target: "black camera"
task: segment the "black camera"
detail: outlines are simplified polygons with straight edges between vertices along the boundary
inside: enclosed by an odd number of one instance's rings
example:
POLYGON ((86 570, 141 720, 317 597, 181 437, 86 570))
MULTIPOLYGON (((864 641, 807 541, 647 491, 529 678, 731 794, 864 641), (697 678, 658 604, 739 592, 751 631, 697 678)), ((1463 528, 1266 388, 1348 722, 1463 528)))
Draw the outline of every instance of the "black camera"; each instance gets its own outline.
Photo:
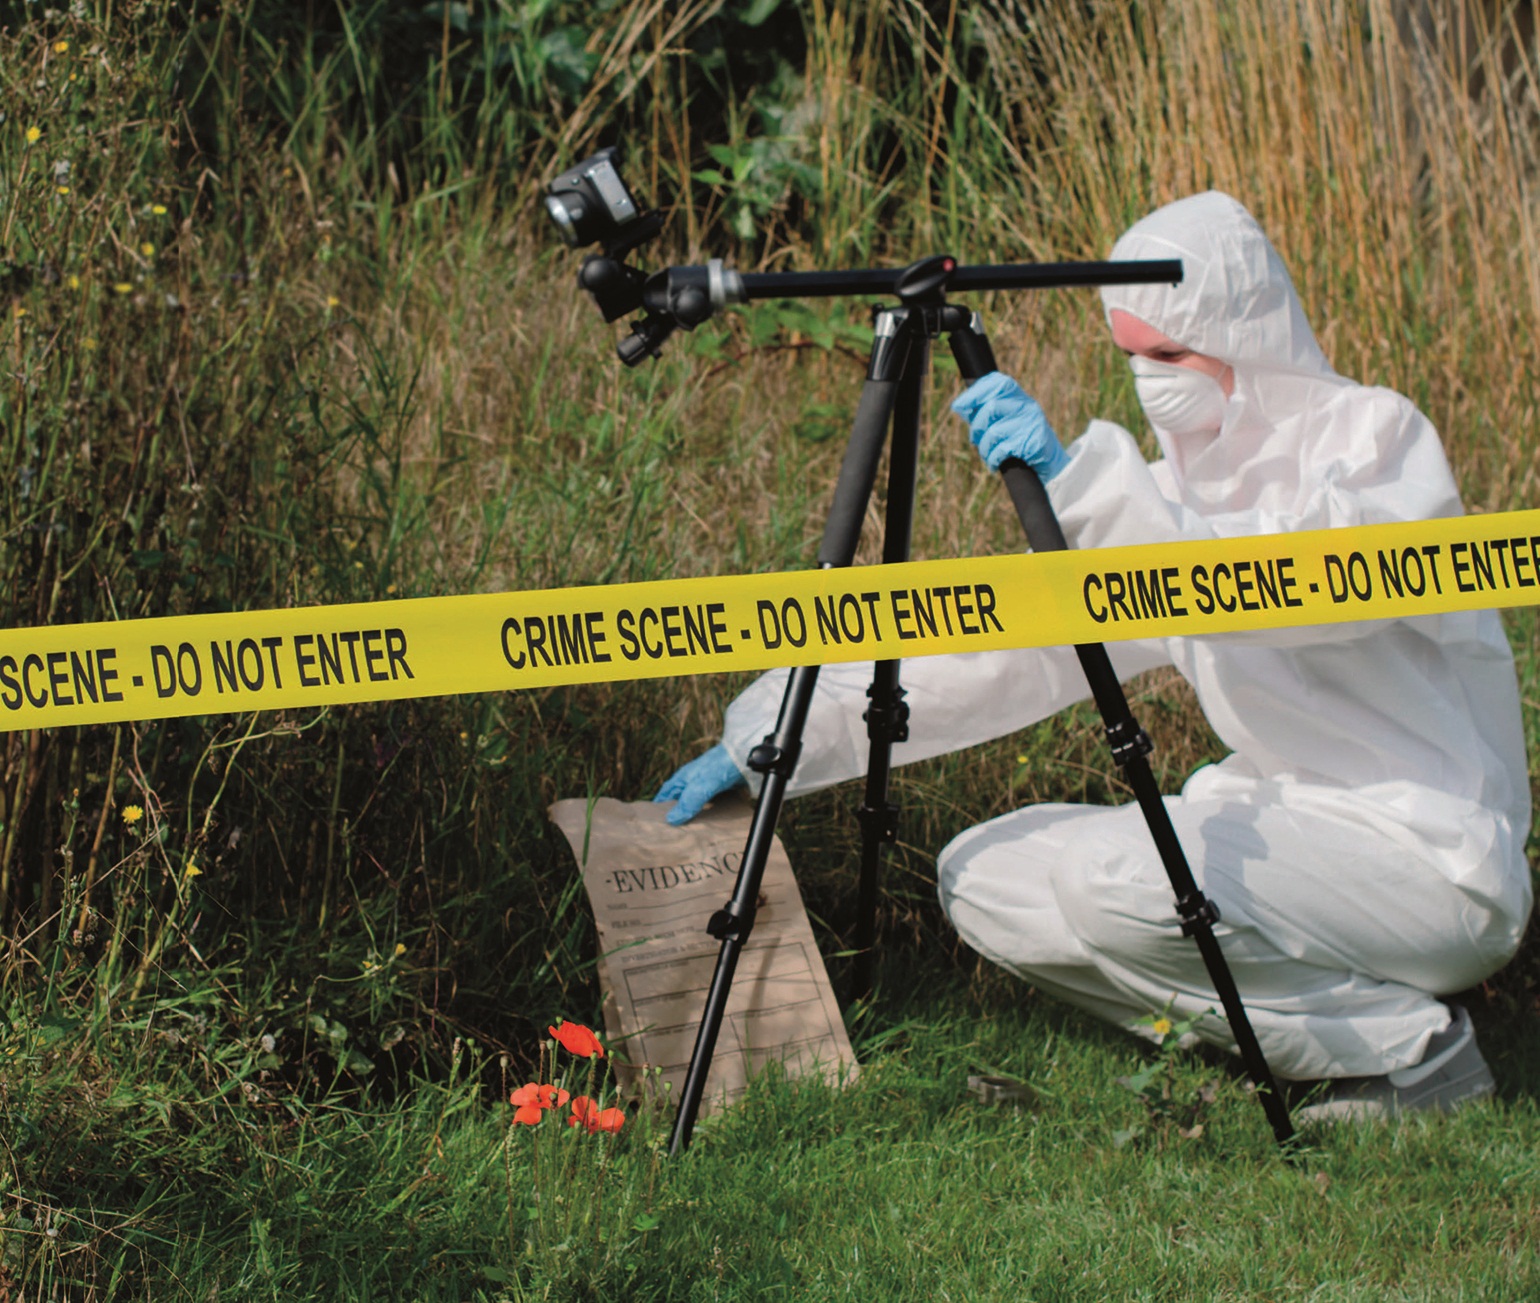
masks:
POLYGON ((607 322, 641 309, 647 314, 617 346, 618 354, 628 367, 656 355, 675 329, 692 330, 728 304, 743 301, 742 279, 716 259, 702 267, 673 268, 651 275, 624 262, 627 255, 663 229, 661 213, 642 210, 618 172, 618 149, 609 146, 569 169, 549 184, 545 206, 569 247, 600 243, 604 252, 587 255, 578 276, 579 285, 591 295, 607 322))
POLYGON ((642 234, 641 227, 653 225, 649 220, 652 214, 643 214, 617 168, 618 150, 612 146, 598 152, 557 177, 547 190, 546 207, 566 243, 574 248, 593 243, 601 243, 612 250, 621 245, 633 246, 652 233, 642 234))

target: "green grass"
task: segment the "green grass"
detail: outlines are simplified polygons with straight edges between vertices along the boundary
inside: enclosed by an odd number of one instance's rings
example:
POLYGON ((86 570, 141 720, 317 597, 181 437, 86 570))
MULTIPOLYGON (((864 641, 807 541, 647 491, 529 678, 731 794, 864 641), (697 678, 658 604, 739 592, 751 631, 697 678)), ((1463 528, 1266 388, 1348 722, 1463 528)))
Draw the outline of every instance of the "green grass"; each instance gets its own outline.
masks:
MULTIPOLYGON (((761 304, 674 339, 660 362, 628 373, 537 211, 544 178, 598 144, 624 139, 630 177, 670 218, 646 266, 727 254, 744 269, 899 264, 942 248, 973 262, 1103 256, 1122 225, 1158 201, 1212 183, 1247 201, 1279 242, 1329 353, 1344 372, 1409 392, 1439 424, 1471 504, 1493 510, 1534 504, 1540 250, 1533 239, 1535 51, 1500 22, 1472 60, 1401 40, 1380 3, 1297 5, 1302 30, 1278 39, 1276 5, 941 5, 832 0, 756 20, 756 5, 349 6, 125 6, 94 1, 65 13, 4 6, 0 39, 0 619, 10 626, 800 567, 811 561, 863 373, 868 304, 761 304)), ((1540 956, 1534 941, 1470 1000, 1501 1088, 1498 1100, 1449 1119, 1324 1137, 1297 1172, 1279 1161, 1257 1104, 1207 1059, 1176 1058, 1160 1110, 1117 1082, 1150 1062, 1138 1045, 974 966, 935 905, 933 855, 960 829, 1033 800, 1126 800, 1088 709, 895 775, 904 824, 887 872, 879 997, 849 1014, 864 1073, 847 1091, 764 1081, 744 1109, 704 1124, 684 1161, 659 1162, 643 1121, 606 1150, 553 1139, 539 1203, 529 1132, 507 1133, 506 1090, 529 1078, 546 1023, 596 1011, 593 929, 565 845, 542 812, 558 796, 645 797, 678 763, 711 743, 738 676, 0 736, 0 1297, 53 1299, 675 1297, 1533 1298, 1540 956), (964 1080, 981 1068, 1030 1081, 1040 1107, 1017 1117, 970 1104, 964 1080)), ((982 301, 1000 361, 1033 385, 1067 436, 1094 414, 1140 425, 1131 385, 1090 294, 1059 292, 982 301)), ((944 358, 929 396, 915 555, 937 557, 1018 548, 1016 519, 944 410, 956 376, 944 358)), ((791 804, 781 826, 826 954, 849 947, 859 793, 847 787, 791 804)), ((1180 679, 1156 674, 1132 690, 1167 790, 1220 749, 1180 679)), ((1540 756, 1540 620, 1511 616, 1531 757, 1540 756)), ((878 555, 875 511, 859 559, 878 555)))
POLYGON ((45 1146, 74 1188, 6 1192, 5 1268, 30 1297, 66 1297, 495 1299, 837 1297, 996 1299, 1528 1299, 1540 1284, 1533 1191, 1540 1172, 1540 1103, 1534 1093, 1540 1041, 1532 1024, 1477 1008, 1500 1097, 1452 1116, 1315 1133, 1296 1163, 1280 1159, 1258 1104, 1223 1067, 1203 1056, 1155 1052, 987 974, 894 990, 905 981, 888 965, 889 993, 854 1028, 864 1063, 859 1080, 842 1088, 765 1077, 732 1112, 703 1121, 686 1156, 663 1159, 664 1125, 641 1117, 617 1138, 509 1126, 509 1110, 476 1088, 477 1049, 456 1056, 457 1072, 397 1097, 338 1104, 292 1097, 275 1084, 210 1089, 220 1041, 194 1019, 169 1017, 158 1035, 125 1026, 85 1062, 33 1076, 7 1100, 11 1170, 45 1146), (986 1107, 967 1092, 966 1077, 981 1070, 1026 1081, 1036 1098, 1027 1109, 986 1107), (1158 1064, 1157 1088, 1140 1096, 1119 1080, 1149 1061, 1158 1064))

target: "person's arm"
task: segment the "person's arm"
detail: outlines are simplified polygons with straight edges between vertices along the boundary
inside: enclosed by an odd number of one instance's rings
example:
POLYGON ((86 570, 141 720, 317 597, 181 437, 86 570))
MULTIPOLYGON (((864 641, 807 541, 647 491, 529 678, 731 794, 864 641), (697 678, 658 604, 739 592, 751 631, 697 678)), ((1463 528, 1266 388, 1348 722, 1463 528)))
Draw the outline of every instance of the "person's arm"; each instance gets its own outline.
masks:
MULTIPOLYGON (((1095 420, 1060 460, 1031 421, 1030 441, 1041 446, 1048 495, 1072 548, 1091 548, 1226 537, 1455 514, 1460 506, 1435 432, 1415 408, 1389 391, 1376 391, 1387 406, 1386 419, 1369 423, 1376 432, 1326 466, 1306 496, 1290 510, 1259 509, 1201 516, 1172 499, 1168 468, 1145 462, 1131 434, 1112 423, 1095 420)), ((910 741, 894 746, 894 763, 907 763, 1000 737, 1045 718, 1089 693, 1072 647, 916 658, 905 662, 902 677, 911 710, 910 741)), ((813 790, 864 774, 869 748, 864 721, 870 662, 826 666, 821 672, 790 794, 813 790)), ((761 677, 728 707, 722 745, 743 778, 757 787, 759 777, 747 770, 746 754, 774 728, 787 674, 783 669, 761 677)), ((1285 646, 1348 640, 1374 631, 1376 621, 1218 635, 1285 646)), ((1120 679, 1171 662, 1164 640, 1110 641, 1106 647, 1120 679)), ((1020 449, 979 440, 983 456, 1020 455, 1020 449)))
MULTIPOLYGON (((966 748, 1027 727, 1090 694, 1073 647, 1057 647, 943 655, 904 660, 900 679, 910 711, 908 741, 893 745, 893 763, 900 765, 966 748)), ((788 791, 789 796, 813 791, 866 773, 870 745, 864 718, 872 675, 872 662, 849 662, 822 667, 804 733, 802 753, 788 791)), ((750 685, 726 710, 722 746, 757 789, 758 777, 747 770, 746 754, 773 729, 789 671, 773 670, 750 685)), ((1120 679, 1170 662, 1163 639, 1109 643, 1108 650, 1120 679)))
MULTIPOLYGON (((1412 404, 1388 390, 1366 391, 1378 411, 1368 410, 1364 388, 1356 387, 1358 438, 1345 438, 1342 445, 1304 469, 1295 464, 1285 468, 1291 478, 1306 476, 1305 485, 1282 502, 1266 491, 1237 488, 1236 497, 1254 497, 1266 505, 1244 505, 1196 514, 1163 492, 1156 475, 1165 468, 1145 462, 1131 434, 1107 421, 1091 421, 1085 434, 1070 447, 1066 467, 1047 484, 1048 494, 1072 547, 1088 548, 1279 533, 1439 518, 1464 514, 1437 432, 1412 404), (1114 511, 1106 510, 1109 496, 1124 504, 1114 511)), ((1237 471, 1237 480, 1268 475, 1266 463, 1259 457, 1256 465, 1237 471)), ((1332 420, 1330 410, 1322 412, 1322 423, 1332 420)))
MULTIPOLYGON (((1158 481, 1168 468, 1145 462, 1130 434, 1119 426, 1095 420, 1070 449, 1068 465, 1046 487, 1071 547, 1090 548, 1225 538, 1428 519, 1462 514, 1463 509, 1436 432, 1416 408, 1389 390, 1370 391, 1379 413, 1364 412, 1365 393, 1360 387, 1354 400, 1360 409, 1360 438, 1348 438, 1312 471, 1306 485, 1287 502, 1198 514, 1167 495, 1158 481), (1117 498, 1117 509, 1109 509, 1108 495, 1117 498)), ((1206 639, 1284 647, 1351 641, 1373 635, 1393 621, 1381 619, 1204 635, 1206 639)))

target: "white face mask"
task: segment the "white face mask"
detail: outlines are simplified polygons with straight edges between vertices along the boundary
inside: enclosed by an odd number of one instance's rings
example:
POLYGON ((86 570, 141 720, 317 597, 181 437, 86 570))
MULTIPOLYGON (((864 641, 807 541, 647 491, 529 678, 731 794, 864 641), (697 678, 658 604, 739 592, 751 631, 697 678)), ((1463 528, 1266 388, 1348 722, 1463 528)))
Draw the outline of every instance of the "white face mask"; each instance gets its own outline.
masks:
POLYGON ((1222 424, 1228 400, 1219 382, 1209 375, 1191 368, 1135 355, 1130 358, 1138 398, 1151 424, 1176 436, 1217 432, 1222 424))

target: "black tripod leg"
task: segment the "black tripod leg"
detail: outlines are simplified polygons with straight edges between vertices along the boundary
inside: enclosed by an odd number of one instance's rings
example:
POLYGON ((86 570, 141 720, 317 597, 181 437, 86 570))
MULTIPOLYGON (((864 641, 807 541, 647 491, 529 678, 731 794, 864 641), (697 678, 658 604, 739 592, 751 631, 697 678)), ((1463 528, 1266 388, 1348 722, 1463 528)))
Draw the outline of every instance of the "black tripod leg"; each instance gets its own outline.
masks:
POLYGON ((912 330, 901 313, 889 311, 878 315, 868 372, 837 481, 818 556, 822 568, 849 566, 853 561, 890 422, 900 395, 899 379, 904 372, 912 341, 912 330))
MULTIPOLYGON (((858 813, 862 836, 862 856, 858 887, 856 924, 853 940, 855 953, 850 991, 851 1000, 860 1000, 871 992, 876 940, 876 923, 883 847, 896 841, 898 807, 888 798, 893 744, 908 739, 908 711, 900 681, 900 660, 877 661, 868 694, 871 703, 865 715, 869 741, 868 764, 863 804, 858 813)), ((885 515, 883 563, 892 564, 909 559, 917 485, 921 398, 928 361, 928 338, 917 333, 903 356, 898 398, 893 415, 887 502, 885 515)))
MULTIPOLYGON (((1151 742, 1135 720, 1103 644, 1077 644, 1076 651, 1102 717, 1114 756, 1136 796, 1177 899, 1184 934, 1193 937, 1223 1007, 1243 1063, 1253 1081, 1278 1143, 1286 1148, 1295 1137, 1287 1105, 1277 1087, 1250 1022, 1212 925, 1219 920, 1219 911, 1199 890, 1148 763, 1151 742)), ((1067 550, 1067 543, 1039 477, 1021 461, 1010 458, 1000 469, 1034 552, 1067 550)), ((986 339, 971 327, 953 332, 951 341, 964 377, 972 381, 996 368, 986 339)))
MULTIPOLYGON (((748 939, 780 808, 801 747, 803 732, 819 673, 816 665, 794 668, 783 697, 775 731, 750 753, 749 764, 764 776, 731 901, 708 922, 708 931, 722 942, 681 1096, 670 1143, 671 1155, 687 1148, 701 1103, 739 954, 748 939)), ((820 565, 826 568, 851 564, 900 386, 894 377, 902 373, 912 337, 902 318, 888 312, 879 318, 870 367, 842 464, 819 555, 820 565)))
POLYGON ((706 930, 721 941, 718 958, 681 1096, 670 1143, 670 1154, 677 1154, 688 1146, 705 1087, 738 959, 751 931, 765 867, 787 785, 795 766, 803 729, 817 681, 818 666, 794 668, 783 699, 775 731, 751 753, 750 764, 765 775, 732 896, 727 905, 712 916, 706 930))

